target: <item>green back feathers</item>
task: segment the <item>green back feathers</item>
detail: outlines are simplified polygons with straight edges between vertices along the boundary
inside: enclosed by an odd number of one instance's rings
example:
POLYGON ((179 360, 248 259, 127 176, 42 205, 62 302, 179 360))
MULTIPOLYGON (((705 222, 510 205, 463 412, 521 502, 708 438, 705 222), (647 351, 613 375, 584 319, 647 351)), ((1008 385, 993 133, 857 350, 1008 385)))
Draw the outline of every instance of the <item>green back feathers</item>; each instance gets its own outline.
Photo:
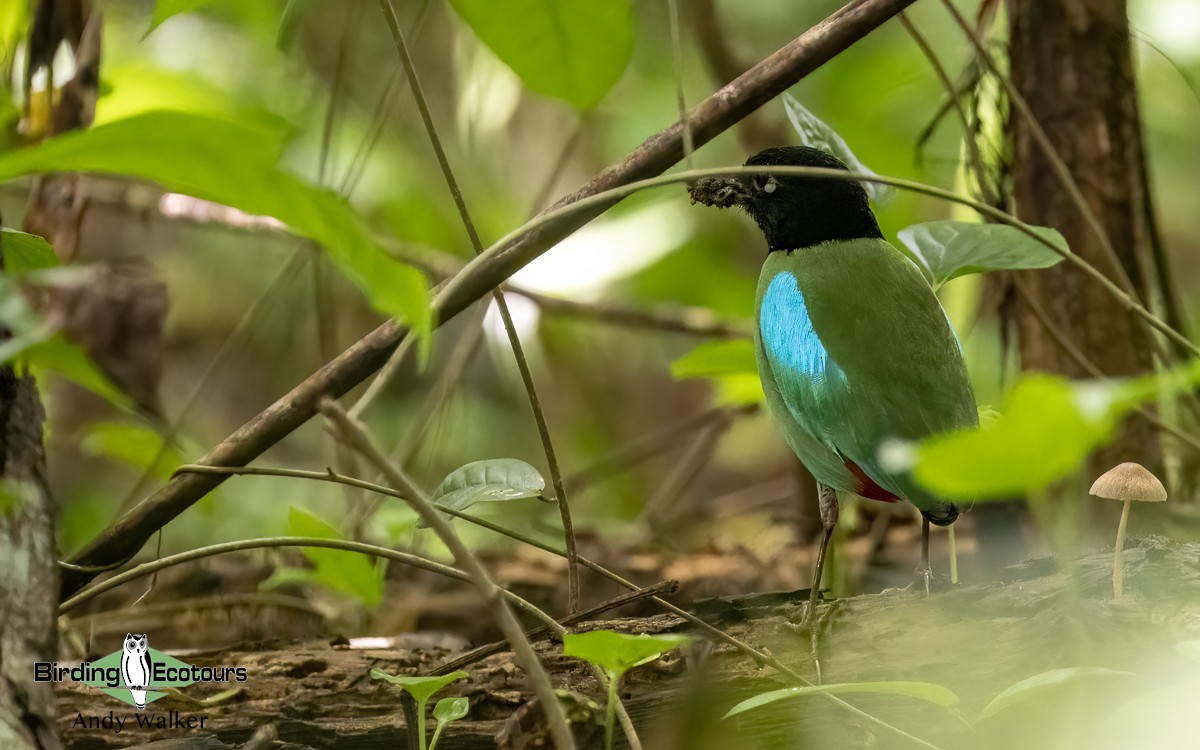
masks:
POLYGON ((884 472, 878 461, 878 448, 887 437, 914 440, 977 423, 976 406, 958 341, 932 288, 912 263, 881 238, 829 242, 791 252, 770 252, 761 272, 756 305, 758 364, 770 406, 792 447, 819 480, 844 491, 860 492, 860 483, 844 464, 848 458, 880 486, 928 511, 944 505, 903 476, 884 472))

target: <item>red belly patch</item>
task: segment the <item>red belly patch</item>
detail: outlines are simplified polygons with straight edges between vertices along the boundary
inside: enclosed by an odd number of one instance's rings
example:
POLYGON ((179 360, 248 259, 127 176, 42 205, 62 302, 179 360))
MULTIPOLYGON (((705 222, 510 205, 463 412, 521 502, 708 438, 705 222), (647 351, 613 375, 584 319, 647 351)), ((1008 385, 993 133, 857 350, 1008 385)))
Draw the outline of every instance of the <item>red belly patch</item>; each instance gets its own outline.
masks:
POLYGON ((856 493, 865 498, 883 502, 895 502, 899 500, 897 495, 881 487, 865 473, 863 469, 849 459, 844 458, 844 464, 857 481, 856 493))

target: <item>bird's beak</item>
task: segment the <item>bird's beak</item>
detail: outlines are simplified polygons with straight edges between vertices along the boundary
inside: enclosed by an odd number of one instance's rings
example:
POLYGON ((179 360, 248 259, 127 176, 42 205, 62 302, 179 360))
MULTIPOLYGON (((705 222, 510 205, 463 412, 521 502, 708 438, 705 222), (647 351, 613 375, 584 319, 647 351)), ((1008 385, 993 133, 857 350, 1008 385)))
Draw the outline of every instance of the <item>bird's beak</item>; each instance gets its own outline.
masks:
POLYGON ((723 208, 727 208, 737 205, 745 205, 750 193, 740 179, 734 178, 721 178, 711 177, 701 179, 689 185, 689 194, 693 204, 698 202, 707 206, 723 208))

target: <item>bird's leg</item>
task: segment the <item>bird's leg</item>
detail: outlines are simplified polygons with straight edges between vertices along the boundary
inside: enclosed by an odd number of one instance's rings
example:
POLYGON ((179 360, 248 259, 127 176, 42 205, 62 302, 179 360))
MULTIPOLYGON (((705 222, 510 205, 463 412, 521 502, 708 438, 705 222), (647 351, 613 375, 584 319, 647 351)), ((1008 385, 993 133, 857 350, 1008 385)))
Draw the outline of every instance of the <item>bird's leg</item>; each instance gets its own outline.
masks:
POLYGON ((833 488, 818 482, 818 491, 819 509, 823 530, 822 538, 814 570, 810 591, 809 601, 806 607, 802 625, 806 627, 811 624, 816 608, 816 602, 820 598, 821 584, 828 546, 839 516, 839 507, 836 492, 833 488))
POLYGON ((930 529, 930 521, 922 515, 922 548, 920 565, 917 571, 918 575, 923 577, 925 590, 927 596, 930 592, 930 583, 932 572, 929 559, 930 529))

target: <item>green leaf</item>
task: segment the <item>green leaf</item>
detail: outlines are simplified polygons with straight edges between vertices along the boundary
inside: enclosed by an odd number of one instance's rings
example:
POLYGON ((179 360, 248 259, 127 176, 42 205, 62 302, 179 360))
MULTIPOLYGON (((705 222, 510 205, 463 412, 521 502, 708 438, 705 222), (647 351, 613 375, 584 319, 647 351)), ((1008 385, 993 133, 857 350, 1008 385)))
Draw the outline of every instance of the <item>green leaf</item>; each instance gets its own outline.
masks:
POLYGON ((584 660, 602 668, 615 680, 632 668, 652 661, 663 654, 685 645, 692 640, 689 636, 670 634, 651 635, 647 634, 631 635, 605 630, 596 630, 578 634, 565 634, 563 641, 563 653, 567 656, 584 660))
MULTIPOLYGON (((1054 266, 1063 260, 1062 256, 1015 227, 1001 224, 981 224, 945 220, 912 225, 900 231, 897 237, 912 253, 918 264, 936 288, 957 276, 996 270, 1042 269, 1054 266)), ((1056 230, 1044 227, 1032 227, 1033 232, 1069 253, 1065 239, 1056 230)))
POLYGON ((1079 402, 1080 389, 1063 379, 1040 374, 1022 376, 1008 396, 1000 418, 978 428, 949 433, 923 442, 918 449, 914 477, 932 491, 954 498, 1003 499, 1039 489, 1069 474, 1077 468, 1091 451, 1110 436, 1114 418, 1107 406, 1096 413, 1085 413, 1079 402))
POLYGON ((469 700, 465 697, 454 697, 450 698, 444 698, 438 701, 433 710, 433 715, 439 724, 444 724, 459 720, 465 717, 469 711, 469 700))
POLYGON ((109 379, 94 363, 83 349, 59 332, 44 340, 33 343, 22 350, 16 359, 35 369, 44 369, 65 377, 122 409, 133 410, 132 400, 112 383, 109 379))
MULTIPOLYGON (((784 92, 782 99, 787 116, 800 138, 801 144, 826 151, 839 159, 852 171, 873 175, 877 174, 865 166, 851 150, 846 142, 836 131, 806 108, 792 94, 784 92)), ((871 199, 880 202, 888 200, 895 192, 891 186, 875 182, 861 182, 871 199)))
POLYGON ((423 707, 430 697, 453 682, 468 677, 467 673, 461 670, 440 676, 408 676, 392 675, 374 667, 370 673, 373 678, 388 682, 401 688, 414 698, 423 714, 423 707))
POLYGON ((1003 691, 981 710, 980 718, 989 718, 1016 703, 1039 695, 1043 693, 1080 680, 1106 676, 1131 676, 1131 673, 1104 668, 1082 667, 1084 668, 1065 668, 1050 670, 1018 682, 1003 691))
MULTIPOLYGON (((448 474, 432 495, 432 500, 442 506, 455 510, 464 510, 479 502, 497 502, 542 496, 545 486, 545 480, 535 468, 521 460, 505 458, 480 461, 469 463, 448 474)), ((425 523, 419 523, 417 527, 426 528, 425 523)))
POLYGON ((333 192, 310 185, 276 164, 283 144, 278 133, 212 116, 181 112, 159 111, 144 113, 50 139, 34 147, 0 154, 0 182, 30 174, 61 171, 99 172, 153 180, 172 190, 237 208, 251 214, 273 216, 289 226, 291 230, 324 246, 335 264, 364 292, 375 309, 406 322, 424 342, 431 327, 427 286, 421 273, 391 258, 344 199, 333 192))
POLYGON ((139 114, 167 111, 212 117, 266 133, 287 133, 291 126, 284 118, 251 101, 244 100, 234 93, 218 87, 202 76, 192 71, 165 68, 142 60, 137 60, 115 65, 105 65, 104 80, 106 87, 97 103, 94 126, 122 121, 139 114))
POLYGON ((85 430, 79 445, 83 452, 89 455, 106 457, 130 465, 143 472, 149 468, 153 476, 165 479, 183 462, 182 458, 172 447, 162 451, 162 436, 146 425, 120 422, 102 422, 90 424, 85 430))
POLYGON ((1071 381, 1043 374, 1026 374, 1019 379, 1007 397, 1000 416, 977 427, 936 436, 916 445, 899 443, 885 446, 880 457, 890 471, 912 471, 916 480, 935 493, 959 499, 1003 499, 1041 489, 1068 476, 1080 466, 1089 453, 1110 439, 1119 420, 1141 403, 1156 398, 1165 398, 1193 387, 1200 379, 1200 361, 1165 372, 1124 381, 1071 381))
POLYGON ((31 271, 50 268, 58 266, 58 259, 53 249, 42 237, 6 228, 0 228, 0 249, 2 249, 4 262, 4 273, 11 275, 18 275, 31 271))
POLYGON ((833 695, 867 693, 886 694, 910 697, 930 702, 945 707, 955 705, 960 700, 955 693, 942 685, 923 682, 887 681, 875 682, 841 683, 787 688, 767 692, 740 702, 730 709, 723 718, 729 718, 749 710, 790 698, 821 694, 829 694, 833 695))
MULTIPOLYGON (((381 601, 384 586, 383 579, 383 566, 378 562, 358 553, 340 550, 316 548, 304 548, 303 553, 313 564, 316 578, 327 587, 355 597, 368 607, 372 607, 381 601)), ((300 536, 342 540, 344 536, 335 528, 317 516, 301 508, 293 507, 289 509, 289 526, 293 534, 300 536)))
POLYGON ((706 378, 712 380, 717 389, 717 401, 722 404, 738 405, 762 402, 765 398, 758 373, 753 343, 744 339, 703 343, 687 354, 675 360, 671 366, 671 375, 677 379, 706 378))
POLYGON ((675 360, 671 366, 671 374, 675 379, 704 378, 737 374, 752 374, 757 378, 757 364, 753 343, 747 340, 731 340, 703 343, 687 354, 675 360))
POLYGON ((0 342, 0 364, 15 361, 31 369, 54 372, 93 392, 123 410, 133 410, 132 400, 117 388, 93 362, 82 348, 55 330, 29 307, 20 289, 19 282, 10 276, 0 275, 0 325, 11 331, 11 338, 0 342))
POLYGON ((162 23, 171 17, 180 13, 191 12, 213 3, 218 0, 156 0, 151 23, 144 35, 148 35, 162 23))
POLYGON ((534 91, 565 100, 581 110, 591 108, 603 98, 622 75, 631 56, 633 44, 633 24, 629 0, 509 0, 503 3, 492 0, 451 0, 452 5, 479 38, 534 91))

